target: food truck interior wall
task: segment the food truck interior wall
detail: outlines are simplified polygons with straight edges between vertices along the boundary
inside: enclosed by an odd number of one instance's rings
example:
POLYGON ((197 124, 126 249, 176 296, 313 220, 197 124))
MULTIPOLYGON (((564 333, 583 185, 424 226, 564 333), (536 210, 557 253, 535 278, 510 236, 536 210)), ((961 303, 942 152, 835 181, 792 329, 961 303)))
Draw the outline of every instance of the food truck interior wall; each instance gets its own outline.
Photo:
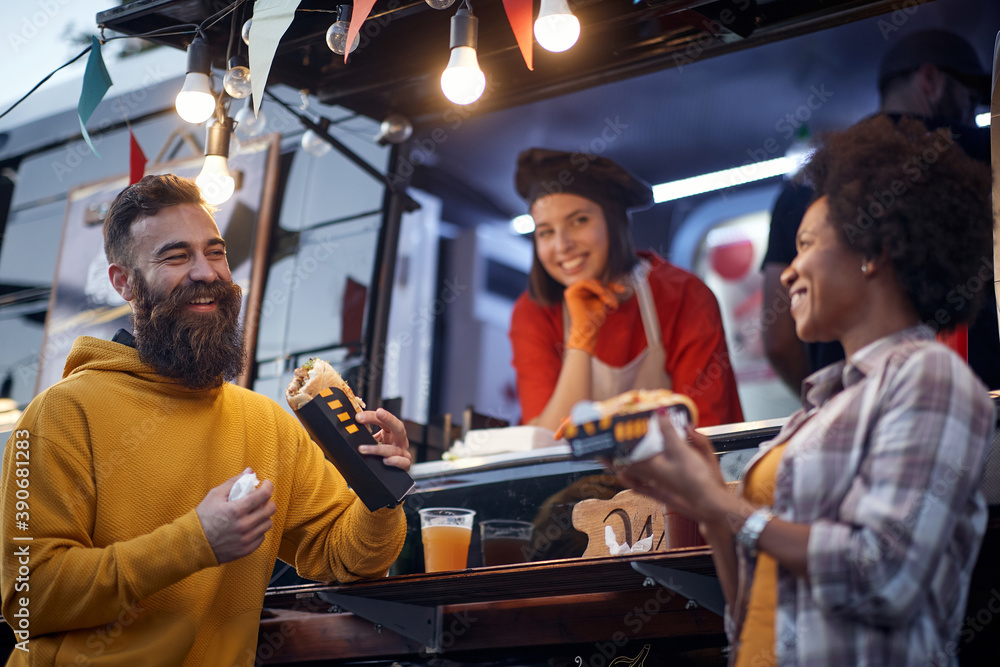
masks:
MULTIPOLYGON (((466 299, 447 300, 449 283, 485 270, 486 259, 501 267, 499 296, 508 295, 525 263, 526 243, 505 231, 509 218, 526 210, 512 189, 513 164, 518 150, 535 145, 599 153, 615 159, 654 184, 751 162, 764 153, 783 153, 792 143, 787 130, 802 122, 812 133, 849 124, 876 108, 875 73, 880 55, 900 33, 926 27, 948 27, 968 36, 987 64, 1000 16, 998 4, 963 0, 940 0, 925 4, 903 3, 876 17, 711 58, 694 58, 684 65, 490 113, 475 107, 421 126, 406 149, 414 169, 413 186, 430 194, 420 201, 435 214, 403 223, 423 230, 416 249, 399 257, 398 270, 406 263, 405 276, 421 278, 423 304, 397 298, 393 309, 399 326, 413 328, 413 317, 425 317, 432 335, 407 350, 420 353, 403 406, 419 405, 426 418, 460 411, 468 401, 497 417, 516 422, 510 372, 506 364, 503 300, 490 301, 483 284, 466 299), (505 402, 491 405, 480 397, 489 395, 505 402), (440 247, 427 241, 428 235, 441 236, 440 247), (480 266, 462 266, 471 258, 480 258, 480 266), (487 322, 475 312, 490 312, 487 322), (428 293, 427 280, 437 282, 428 293)), ((272 248, 271 267, 280 262, 281 243, 312 223, 350 219, 350 225, 331 227, 346 237, 367 239, 367 253, 354 246, 342 253, 364 264, 372 260, 380 193, 350 174, 335 153, 318 159, 297 150, 285 163, 281 237, 272 248)), ((636 246, 655 249, 682 266, 693 266, 696 245, 677 256, 676 243, 687 227, 706 225, 694 235, 704 239, 711 224, 748 211, 742 202, 750 195, 757 209, 773 195, 780 181, 774 180, 662 204, 634 216, 636 246)), ((61 145, 47 154, 4 162, 20 171, 0 259, 0 274, 15 268, 29 238, 58 236, 69 182, 47 180, 46 192, 31 196, 55 161, 65 161, 72 151, 61 145), (31 160, 43 166, 31 176, 31 160)), ((314 103, 314 111, 349 120, 334 132, 379 168, 385 168, 387 151, 370 140, 378 121, 314 103)), ((294 325, 311 316, 307 308, 296 316, 291 305, 279 318, 265 319, 264 326, 316 332, 320 325, 294 325)), ((42 257, 32 265, 30 284, 3 279, 16 287, 46 288, 55 262, 42 257)), ((288 368, 258 368, 258 389, 275 395, 288 368)), ((167 113, 148 120, 147 132, 154 146, 178 123, 167 113)), ((25 359, 37 353, 22 332, 11 334, 24 353, 4 370, 16 379, 25 359)), ((292 153, 302 130, 287 117, 270 128, 284 131, 285 156, 292 153)), ((44 319, 44 301, 30 313, 19 314, 5 304, 8 318, 35 329, 44 319)), ((265 353, 268 337, 263 330, 256 358, 265 363, 291 351, 288 346, 265 353)), ((120 165, 103 170, 76 170, 81 182, 120 172, 120 165)), ((22 406, 31 396, 20 385, 14 396, 22 406)), ((273 103, 265 108, 275 118, 283 117, 273 103)), ((320 344, 296 346, 295 351, 316 350, 320 344)))

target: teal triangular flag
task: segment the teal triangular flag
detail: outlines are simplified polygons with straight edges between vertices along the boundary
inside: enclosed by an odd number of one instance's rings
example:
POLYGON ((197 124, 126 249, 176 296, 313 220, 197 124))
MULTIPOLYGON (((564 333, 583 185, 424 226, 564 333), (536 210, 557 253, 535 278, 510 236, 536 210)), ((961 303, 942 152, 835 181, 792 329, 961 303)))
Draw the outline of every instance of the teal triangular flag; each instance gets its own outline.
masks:
POLYGON ((101 45, 97 37, 92 36, 92 46, 86 66, 81 94, 78 105, 78 113, 83 137, 94 154, 100 157, 93 144, 85 125, 103 98, 112 83, 101 54, 101 45))

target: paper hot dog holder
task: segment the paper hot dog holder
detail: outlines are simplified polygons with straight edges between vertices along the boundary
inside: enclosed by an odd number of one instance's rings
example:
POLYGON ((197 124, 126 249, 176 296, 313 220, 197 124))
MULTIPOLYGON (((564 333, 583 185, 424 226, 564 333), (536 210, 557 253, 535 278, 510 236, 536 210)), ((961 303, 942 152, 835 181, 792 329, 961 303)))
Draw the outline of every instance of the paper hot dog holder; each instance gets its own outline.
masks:
POLYGON ((414 481, 406 471, 385 464, 382 457, 358 452, 359 445, 378 445, 366 426, 357 423, 354 418, 356 413, 350 401, 342 390, 331 387, 322 390, 318 395, 294 412, 312 438, 323 450, 368 509, 373 512, 382 508, 396 507, 414 486, 414 481))

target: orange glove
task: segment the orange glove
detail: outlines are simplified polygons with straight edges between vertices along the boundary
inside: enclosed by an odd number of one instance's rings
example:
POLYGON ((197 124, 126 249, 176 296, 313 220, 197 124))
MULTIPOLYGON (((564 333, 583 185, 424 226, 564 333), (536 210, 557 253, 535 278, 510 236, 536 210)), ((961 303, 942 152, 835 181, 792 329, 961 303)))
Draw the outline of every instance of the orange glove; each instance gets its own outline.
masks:
POLYGON ((618 295, 625 292, 625 286, 615 283, 606 286, 596 279, 588 279, 573 284, 564 291, 564 298, 570 318, 570 330, 567 347, 571 349, 580 349, 593 356, 600 329, 606 319, 607 311, 618 306, 618 295))

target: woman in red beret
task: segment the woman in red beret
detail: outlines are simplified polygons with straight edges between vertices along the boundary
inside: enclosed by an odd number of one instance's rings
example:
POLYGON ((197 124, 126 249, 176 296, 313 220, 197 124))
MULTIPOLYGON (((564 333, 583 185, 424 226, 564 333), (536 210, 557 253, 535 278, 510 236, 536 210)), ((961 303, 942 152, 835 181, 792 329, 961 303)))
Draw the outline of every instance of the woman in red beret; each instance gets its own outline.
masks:
POLYGON ((523 423, 555 429, 577 401, 604 399, 634 388, 668 388, 692 397, 700 411, 700 426, 743 421, 743 417, 728 354, 720 313, 714 295, 700 280, 650 252, 635 253, 629 231, 629 210, 652 204, 651 188, 609 159, 535 148, 520 154, 515 182, 520 195, 528 201, 535 222, 534 251, 529 287, 514 305, 510 333, 523 423))

